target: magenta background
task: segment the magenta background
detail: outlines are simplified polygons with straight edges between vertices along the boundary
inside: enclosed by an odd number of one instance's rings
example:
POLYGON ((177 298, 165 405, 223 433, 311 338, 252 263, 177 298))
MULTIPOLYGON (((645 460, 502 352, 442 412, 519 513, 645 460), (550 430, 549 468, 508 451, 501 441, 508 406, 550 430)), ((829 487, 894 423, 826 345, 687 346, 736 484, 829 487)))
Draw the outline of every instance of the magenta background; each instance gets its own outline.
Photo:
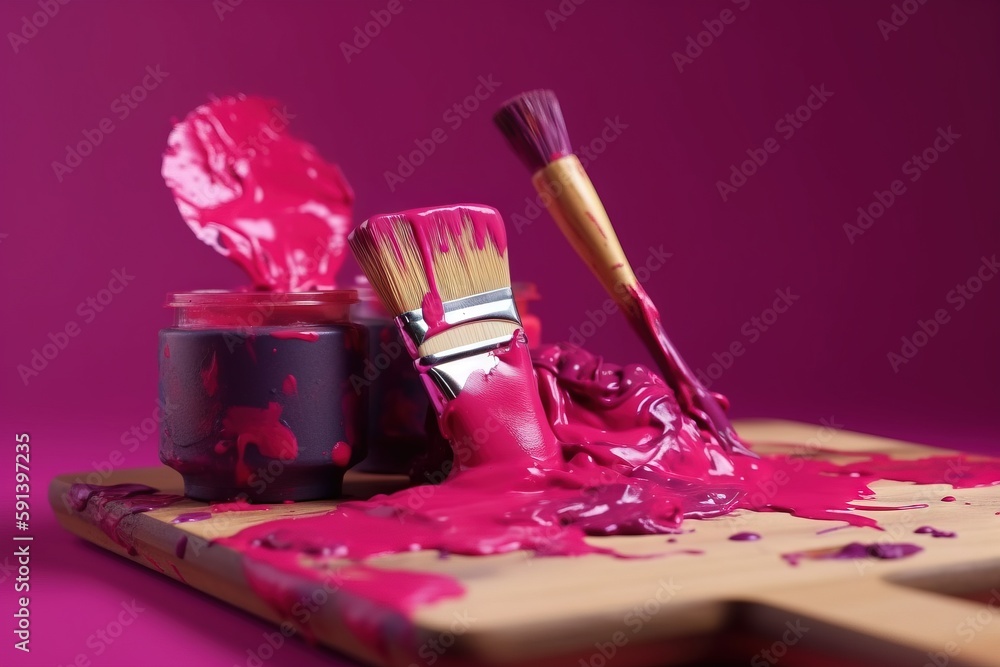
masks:
MULTIPOLYGON (((596 138, 608 116, 629 126, 589 168, 631 257, 638 264, 659 244, 674 255, 647 285, 690 364, 700 369, 737 339, 743 323, 772 303, 774 289, 788 287, 802 298, 714 385, 732 398, 735 416, 785 416, 948 446, 998 452, 1000 280, 989 284, 908 364, 894 374, 885 356, 944 302, 949 288, 973 275, 982 256, 999 251, 997 185, 1000 4, 986 1, 928 2, 885 42, 875 23, 892 12, 889 1, 751 3, 745 13, 729 2, 586 2, 553 32, 544 14, 558 1, 412 2, 348 65, 337 46, 387 3, 246 0, 220 21, 210 1, 76 2, 66 5, 18 54, 0 46, 3 93, 1 272, 5 285, 2 433, 30 432, 34 449, 33 652, 27 662, 4 641, 0 657, 7 664, 53 665, 87 652, 86 637, 111 619, 121 600, 135 597, 148 610, 95 664, 235 665, 268 627, 184 588, 84 545, 57 529, 43 500, 49 478, 106 459, 125 431, 153 414, 156 399, 155 332, 168 321, 161 304, 167 290, 241 285, 239 271, 201 245, 182 223, 159 177, 160 156, 171 120, 215 94, 261 93, 280 98, 295 116, 290 128, 342 165, 357 194, 357 216, 459 200, 494 204, 508 217, 524 211, 530 180, 491 124, 491 113, 504 99, 530 87, 552 86, 560 97, 575 146, 596 138), (841 226, 900 174, 901 164, 950 124, 962 138, 852 246, 841 226), (76 304, 105 286, 112 270, 124 266, 137 279, 26 388, 15 368, 76 314, 76 304), (775 134, 774 121, 804 102, 811 86, 823 84, 835 95, 726 203, 715 190, 731 164, 775 134), (140 82, 146 66, 159 64, 170 76, 60 184, 50 165, 110 112, 111 100, 140 82), (390 193, 382 174, 439 126, 449 137, 407 181, 390 193), (670 57, 726 7, 736 10, 736 21, 681 74, 670 57), (490 74, 502 85, 457 131, 444 125, 441 114, 490 74)), ((563 338, 606 298, 553 226, 543 218, 510 239, 514 277, 536 281, 545 298, 538 306, 547 340, 563 338)), ((588 344, 616 361, 649 359, 622 321, 613 319, 588 344)), ((269 664, 329 665, 330 654, 293 643, 269 664)), ((3 2, 0 29, 17 30, 35 2, 3 2)), ((155 463, 155 437, 126 458, 126 467, 155 463)), ((9 638, 7 602, 0 630, 9 638)))

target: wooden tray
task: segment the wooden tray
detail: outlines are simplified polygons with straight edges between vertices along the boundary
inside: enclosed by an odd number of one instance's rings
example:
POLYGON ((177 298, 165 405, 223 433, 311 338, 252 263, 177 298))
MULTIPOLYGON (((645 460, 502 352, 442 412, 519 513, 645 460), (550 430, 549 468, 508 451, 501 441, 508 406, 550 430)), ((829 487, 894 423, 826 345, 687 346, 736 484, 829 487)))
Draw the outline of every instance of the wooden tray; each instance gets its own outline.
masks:
MULTIPOLYGON (((390 643, 387 653, 374 652, 346 629, 329 605, 312 617, 316 640, 369 664, 409 667, 413 664, 627 666, 694 664, 709 660, 714 664, 789 665, 1000 665, 1000 486, 962 490, 944 486, 878 482, 876 504, 894 505, 927 502, 927 509, 872 513, 886 530, 848 528, 818 535, 817 531, 837 525, 774 513, 739 512, 719 519, 684 523, 692 532, 677 537, 676 550, 704 550, 704 555, 680 553, 662 558, 620 559, 596 555, 573 558, 539 558, 520 553, 491 557, 438 559, 435 553, 414 553, 376 559, 374 565, 451 574, 468 590, 465 596, 418 609, 412 620, 418 652, 390 643), (807 561, 793 568, 780 557, 783 553, 838 546, 851 542, 913 542, 926 550, 905 560, 807 561), (957 539, 935 539, 912 531, 923 524, 958 532, 957 539), (739 531, 758 531, 764 539, 753 542, 730 541, 727 536, 739 531), (946 495, 956 496, 957 502, 939 502, 946 495)), ((63 526, 81 537, 276 624, 282 619, 247 587, 241 554, 207 541, 274 518, 326 510, 336 501, 271 506, 268 511, 226 512, 200 522, 171 524, 178 514, 204 509, 204 503, 190 501, 124 519, 139 553, 131 557, 93 522, 92 513, 68 510, 63 498, 77 474, 54 479, 49 498, 63 526), (184 558, 176 557, 178 541, 189 538, 184 558)), ((739 431, 760 451, 788 451, 788 445, 806 443, 844 453, 885 452, 902 459, 950 452, 876 437, 787 422, 755 421, 739 424, 739 431)), ((181 478, 172 470, 163 467, 117 471, 106 483, 144 483, 168 493, 181 493, 181 478)), ((354 497, 404 486, 404 479, 350 473, 345 488, 354 497)), ((632 553, 664 551, 664 536, 592 538, 632 553)))

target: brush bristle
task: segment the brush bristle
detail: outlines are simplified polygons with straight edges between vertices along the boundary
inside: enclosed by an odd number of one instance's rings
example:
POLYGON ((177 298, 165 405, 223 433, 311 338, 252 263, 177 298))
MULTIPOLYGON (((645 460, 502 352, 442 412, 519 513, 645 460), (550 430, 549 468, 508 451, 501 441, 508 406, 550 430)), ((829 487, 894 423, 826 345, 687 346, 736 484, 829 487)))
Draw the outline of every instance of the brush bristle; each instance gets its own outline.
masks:
MULTIPOLYGON (((449 301, 510 286, 506 236, 501 215, 493 208, 475 205, 460 205, 408 211, 403 213, 375 216, 365 221, 350 234, 349 243, 359 263, 384 306, 394 315, 424 307, 428 294, 439 296, 441 301, 449 301)), ((487 322, 460 326, 435 336, 419 348, 422 356, 457 346, 513 333, 516 325, 499 322, 487 322)))
POLYGON ((494 116, 494 121, 515 151, 532 173, 537 171, 559 158, 573 153, 559 103, 554 93, 550 90, 536 90, 520 94, 506 102, 494 116))

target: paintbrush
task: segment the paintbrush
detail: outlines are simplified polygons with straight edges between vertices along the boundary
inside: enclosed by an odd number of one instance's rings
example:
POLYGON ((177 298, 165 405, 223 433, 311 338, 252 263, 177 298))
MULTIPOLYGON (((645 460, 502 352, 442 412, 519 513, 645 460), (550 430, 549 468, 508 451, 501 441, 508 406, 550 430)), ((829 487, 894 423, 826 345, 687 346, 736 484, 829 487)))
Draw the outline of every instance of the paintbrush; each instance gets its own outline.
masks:
POLYGON ((476 205, 457 205, 370 217, 350 234, 349 243, 366 276, 385 307, 394 315, 411 355, 419 364, 435 406, 440 414, 446 402, 457 397, 470 375, 477 370, 490 371, 496 360, 489 352, 511 345, 513 335, 522 328, 511 290, 506 238, 502 218, 494 208, 476 205))
POLYGON ((721 442, 732 450, 749 451, 739 440, 726 415, 722 397, 708 391, 683 360, 665 333, 657 310, 638 281, 619 242, 609 217, 592 183, 580 161, 573 153, 559 103, 552 90, 537 90, 522 94, 508 101, 494 116, 494 120, 514 150, 533 174, 532 181, 550 213, 570 243, 626 314, 630 322, 653 355, 666 381, 674 391, 682 407, 721 442))

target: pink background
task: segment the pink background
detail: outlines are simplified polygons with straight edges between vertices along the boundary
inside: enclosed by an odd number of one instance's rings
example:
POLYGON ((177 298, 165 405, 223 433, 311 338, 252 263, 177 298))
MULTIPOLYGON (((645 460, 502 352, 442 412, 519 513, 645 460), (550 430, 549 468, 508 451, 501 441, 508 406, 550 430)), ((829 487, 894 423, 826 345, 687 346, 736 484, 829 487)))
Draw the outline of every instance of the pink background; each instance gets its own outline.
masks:
MULTIPOLYGON (((156 392, 156 331, 167 323, 162 295, 175 289, 238 287, 240 273, 197 241, 180 220, 158 171, 169 123, 212 95, 262 93, 286 101, 294 131, 341 165, 357 192, 357 219, 400 208, 465 201, 495 205, 508 217, 514 277, 539 283, 545 339, 567 338, 606 298, 545 215, 517 234, 511 222, 533 194, 526 173, 492 125, 491 114, 506 98, 531 87, 553 87, 560 97, 575 146, 590 144, 611 119, 625 126, 588 167, 634 263, 643 264, 653 246, 673 254, 646 284, 691 366, 707 371, 714 355, 741 341, 745 350, 712 386, 731 396, 735 416, 784 416, 947 446, 998 452, 1000 279, 989 282, 959 311, 946 295, 1000 249, 997 190, 1000 5, 984 0, 927 3, 884 39, 877 22, 890 19, 892 2, 586 2, 552 29, 546 10, 557 11, 559 0, 474 2, 401 1, 401 12, 348 63, 339 47, 388 3, 246 0, 220 17, 210 1, 76 2, 66 5, 24 45, 0 47, 4 95, 0 269, 7 288, 2 351, 2 433, 30 432, 33 445, 33 648, 29 661, 10 650, 8 604, 4 602, 0 661, 34 665, 67 664, 82 652, 96 665, 154 664, 241 665, 267 625, 80 543, 57 529, 43 499, 49 478, 107 460, 126 431, 154 415, 156 392), (70 322, 80 324, 80 334, 25 387, 16 368, 70 322), (148 610, 100 657, 85 642, 133 597, 148 610), (907 189, 852 245, 843 227, 897 178, 907 189), (393 192, 383 175, 440 126, 448 138, 393 192), (950 317, 914 358, 894 371, 886 357, 940 308, 950 317), (60 183, 51 165, 107 117, 115 129, 60 183), (715 184, 773 136, 780 148, 724 202, 715 184), (122 267, 136 278, 89 324, 76 309, 122 267), (902 164, 932 144, 939 128, 950 128, 961 137, 914 183, 902 164), (672 57, 726 8, 736 18, 680 72, 672 57), (755 341, 743 328, 786 288, 800 298, 755 341), (833 94, 790 138, 775 124, 809 99, 811 85, 833 94), (481 75, 500 85, 458 128, 443 113, 475 91, 481 75), (124 119, 112 102, 141 82, 149 65, 168 74, 124 119)), ((649 359, 622 321, 612 317, 586 344, 620 362, 649 359)), ((330 654, 294 642, 271 664, 330 665, 330 654)), ((37 3, 3 2, 0 29, 18 32, 37 3)), ((150 438, 122 464, 129 467, 156 463, 156 438, 150 438)), ((4 601, 12 596, 10 575, 0 573, 4 601)))

